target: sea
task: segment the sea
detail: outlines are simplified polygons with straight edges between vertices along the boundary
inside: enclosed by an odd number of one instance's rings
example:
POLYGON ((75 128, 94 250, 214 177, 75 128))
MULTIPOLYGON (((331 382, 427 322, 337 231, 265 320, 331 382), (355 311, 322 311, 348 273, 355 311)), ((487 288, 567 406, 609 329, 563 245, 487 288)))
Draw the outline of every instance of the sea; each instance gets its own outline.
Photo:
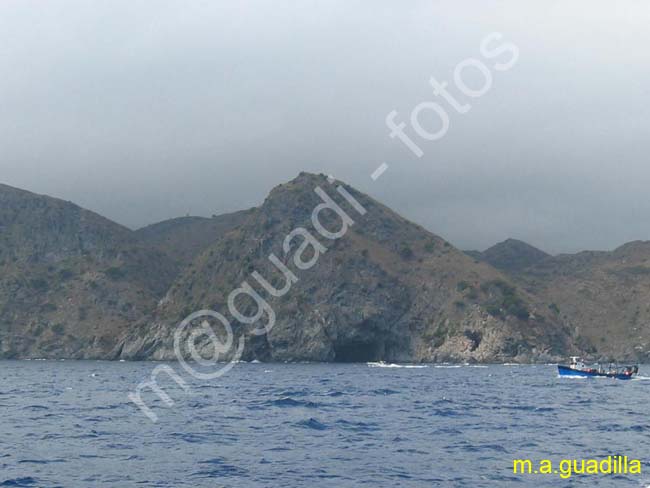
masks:
MULTIPOLYGON (((630 381, 558 378, 555 366, 549 365, 260 364, 238 364, 221 377, 207 381, 192 377, 176 363, 32 360, 0 362, 0 486, 20 487, 387 487, 647 487, 650 483, 650 377, 630 381), (557 474, 514 474, 513 459, 529 459, 535 463, 547 458, 557 466, 564 459, 601 459, 618 455, 642 461, 642 474, 573 474, 566 479, 557 474), (154 423, 128 397, 143 380, 149 379, 154 368, 161 365, 173 368, 184 382, 179 385, 165 373, 158 376, 158 385, 167 397, 167 404, 149 389, 141 397, 158 419, 154 423)), ((650 375, 650 366, 641 366, 641 372, 650 375)))

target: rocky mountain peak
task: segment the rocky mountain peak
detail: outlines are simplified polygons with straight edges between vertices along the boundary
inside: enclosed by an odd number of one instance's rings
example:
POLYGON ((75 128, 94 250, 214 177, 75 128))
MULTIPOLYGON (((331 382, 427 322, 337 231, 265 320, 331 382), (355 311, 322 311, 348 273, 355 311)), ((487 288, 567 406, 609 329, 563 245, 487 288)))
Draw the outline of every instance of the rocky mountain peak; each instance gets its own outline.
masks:
MULTIPOLYGON (((172 331, 184 317, 197 310, 212 309, 231 317, 237 333, 248 337, 244 359, 268 360, 357 361, 382 360, 490 360, 553 354, 565 349, 568 339, 543 306, 510 283, 506 277, 486 264, 478 264, 441 238, 402 217, 375 200, 340 181, 331 181, 324 175, 301 173, 296 179, 274 188, 259 208, 253 210, 247 220, 206 250, 174 284, 153 318, 154 327, 124 339, 124 357, 173 358, 172 331), (262 337, 249 336, 250 328, 236 322, 231 296, 246 283, 272 308, 275 320, 272 329, 262 337), (271 295, 255 274, 281 289, 289 272, 296 278, 280 296, 271 295), (306 268, 297 265, 296 256, 307 239, 309 235, 306 258, 314 263, 306 268), (284 271, 270 261, 270 256, 277 257, 284 271)), ((257 304, 244 298, 239 304, 245 315, 255 312, 257 304)))
POLYGON ((527 243, 516 239, 510 238, 491 247, 482 253, 473 255, 499 269, 506 272, 518 272, 524 269, 539 263, 551 256, 543 251, 527 243))

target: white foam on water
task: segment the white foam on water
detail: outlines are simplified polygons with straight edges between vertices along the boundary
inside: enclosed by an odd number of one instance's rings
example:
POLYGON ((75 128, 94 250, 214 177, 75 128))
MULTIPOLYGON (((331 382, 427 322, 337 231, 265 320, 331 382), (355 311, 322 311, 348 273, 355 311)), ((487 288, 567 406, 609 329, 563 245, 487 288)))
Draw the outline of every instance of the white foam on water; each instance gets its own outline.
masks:
POLYGON ((371 367, 384 368, 393 368, 414 369, 418 369, 427 368, 429 365, 403 365, 391 363, 375 362, 367 362, 367 366, 371 367))
POLYGON ((387 368, 400 368, 401 366, 397 364, 384 363, 378 362, 370 362, 366 364, 370 367, 387 368))

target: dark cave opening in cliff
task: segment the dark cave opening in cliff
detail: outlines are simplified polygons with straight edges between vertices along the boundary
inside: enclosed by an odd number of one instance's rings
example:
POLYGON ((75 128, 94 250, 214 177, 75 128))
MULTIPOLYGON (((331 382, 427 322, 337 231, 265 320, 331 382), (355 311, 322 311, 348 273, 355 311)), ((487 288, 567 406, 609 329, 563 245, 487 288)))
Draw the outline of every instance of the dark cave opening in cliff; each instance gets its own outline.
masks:
POLYGON ((385 346, 383 342, 379 341, 373 341, 369 342, 365 341, 352 341, 344 344, 336 345, 334 348, 336 362, 349 363, 365 362, 380 361, 385 359, 385 346))

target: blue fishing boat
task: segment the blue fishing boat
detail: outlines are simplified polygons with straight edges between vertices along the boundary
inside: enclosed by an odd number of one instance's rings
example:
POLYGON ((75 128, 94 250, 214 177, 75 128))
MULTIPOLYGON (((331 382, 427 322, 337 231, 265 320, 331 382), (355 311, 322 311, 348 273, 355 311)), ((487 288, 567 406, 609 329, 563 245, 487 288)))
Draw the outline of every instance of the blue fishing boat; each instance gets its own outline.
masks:
POLYGON ((588 366, 578 357, 573 356, 569 365, 558 365, 558 372, 560 377, 604 377, 624 380, 628 380, 638 373, 638 365, 630 366, 621 366, 610 364, 606 367, 600 365, 588 366))

